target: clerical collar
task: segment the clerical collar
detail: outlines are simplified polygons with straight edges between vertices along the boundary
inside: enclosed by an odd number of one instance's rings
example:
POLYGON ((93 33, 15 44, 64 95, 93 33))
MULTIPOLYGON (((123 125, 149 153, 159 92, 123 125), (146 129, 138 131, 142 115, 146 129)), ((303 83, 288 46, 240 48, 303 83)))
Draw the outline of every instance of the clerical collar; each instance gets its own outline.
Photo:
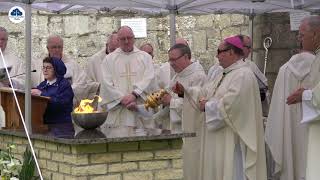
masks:
POLYGON ((51 81, 47 80, 47 84, 50 85, 54 84, 57 80, 56 78, 52 80, 51 81))

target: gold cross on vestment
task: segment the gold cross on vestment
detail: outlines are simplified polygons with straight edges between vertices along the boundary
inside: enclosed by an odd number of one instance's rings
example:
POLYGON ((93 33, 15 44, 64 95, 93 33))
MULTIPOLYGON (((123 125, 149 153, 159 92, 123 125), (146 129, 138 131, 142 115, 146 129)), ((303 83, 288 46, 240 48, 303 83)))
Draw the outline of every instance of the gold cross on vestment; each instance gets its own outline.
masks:
POLYGON ((126 71, 124 73, 120 73, 120 77, 126 77, 127 83, 127 92, 130 92, 132 87, 132 85, 131 76, 135 76, 138 74, 135 72, 131 72, 130 64, 128 63, 125 68, 126 68, 126 71))

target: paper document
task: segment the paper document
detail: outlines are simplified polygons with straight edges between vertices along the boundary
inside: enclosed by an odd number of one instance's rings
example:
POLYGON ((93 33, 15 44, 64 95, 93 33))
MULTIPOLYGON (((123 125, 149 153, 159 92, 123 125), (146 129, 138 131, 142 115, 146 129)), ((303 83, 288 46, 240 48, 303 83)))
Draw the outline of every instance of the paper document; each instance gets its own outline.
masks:
MULTIPOLYGON (((7 76, 6 69, 4 68, 0 68, 0 81, 6 79, 8 79, 8 74, 7 76)), ((12 67, 7 67, 10 74, 10 72, 12 67)))

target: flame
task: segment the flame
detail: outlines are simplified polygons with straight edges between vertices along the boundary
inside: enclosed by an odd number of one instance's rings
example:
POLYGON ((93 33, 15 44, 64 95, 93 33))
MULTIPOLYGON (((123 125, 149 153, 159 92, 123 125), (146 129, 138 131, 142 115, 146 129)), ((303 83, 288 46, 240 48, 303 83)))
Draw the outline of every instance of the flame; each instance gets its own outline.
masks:
POLYGON ((74 109, 74 113, 91 113, 96 112, 93 106, 92 105, 96 98, 97 98, 98 102, 101 102, 102 100, 103 99, 99 96, 95 96, 94 99, 85 99, 81 100, 80 104, 79 105, 79 106, 74 109))

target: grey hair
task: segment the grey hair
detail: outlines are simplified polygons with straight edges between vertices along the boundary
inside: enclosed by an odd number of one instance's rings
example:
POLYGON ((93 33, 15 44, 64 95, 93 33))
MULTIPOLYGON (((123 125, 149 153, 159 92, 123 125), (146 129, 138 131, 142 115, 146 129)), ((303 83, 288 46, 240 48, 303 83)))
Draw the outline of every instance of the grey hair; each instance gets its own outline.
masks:
POLYGON ((320 16, 316 15, 311 15, 313 16, 309 16, 303 19, 302 22, 306 22, 309 28, 311 28, 308 30, 312 30, 320 28, 320 16))
POLYGON ((150 46, 152 49, 153 51, 153 47, 151 43, 144 43, 140 46, 140 50, 141 49, 146 46, 150 46))
POLYGON ((49 43, 49 42, 52 38, 56 38, 60 39, 60 40, 62 43, 63 45, 63 40, 60 36, 56 35, 50 35, 47 39, 47 47, 49 43))
POLYGON ((8 33, 7 30, 3 27, 0 26, 0 32, 5 32, 8 37, 8 33))

